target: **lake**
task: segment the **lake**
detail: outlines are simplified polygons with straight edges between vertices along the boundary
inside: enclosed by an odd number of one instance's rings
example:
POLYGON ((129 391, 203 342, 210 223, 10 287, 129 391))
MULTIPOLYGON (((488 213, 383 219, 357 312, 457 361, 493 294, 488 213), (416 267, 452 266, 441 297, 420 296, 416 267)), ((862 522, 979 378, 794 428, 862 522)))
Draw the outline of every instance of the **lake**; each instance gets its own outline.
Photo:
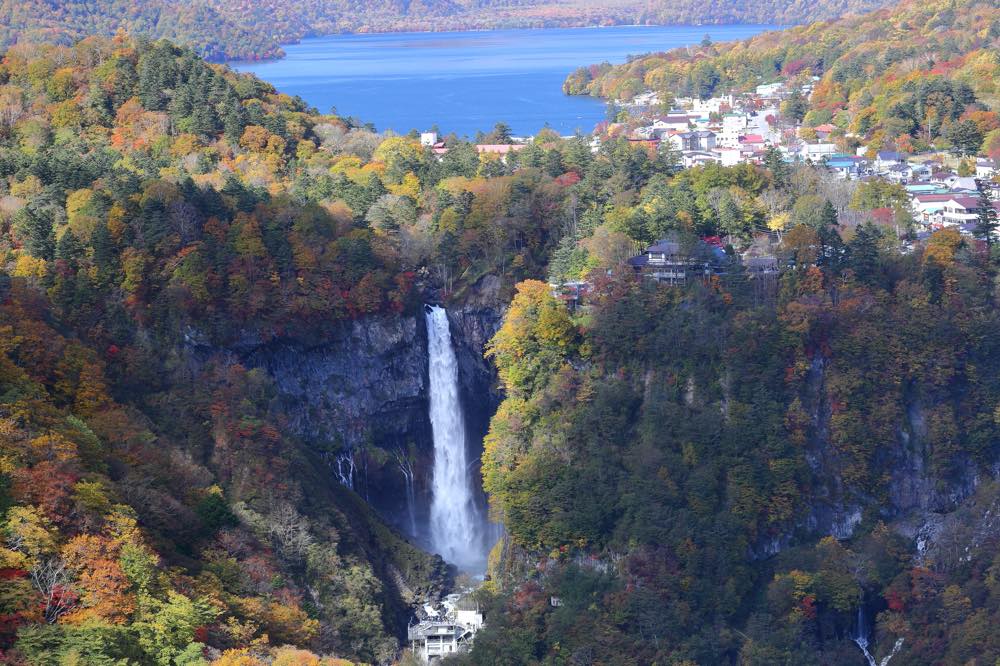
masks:
POLYGON ((471 136, 478 130, 489 131, 498 120, 508 123, 516 135, 532 135, 547 124, 561 134, 570 134, 578 129, 589 133, 607 114, 600 99, 564 96, 560 88, 565 77, 578 67, 604 61, 623 63, 628 56, 696 44, 708 33, 715 42, 747 38, 776 26, 735 25, 731 26, 627 26, 623 27, 430 33, 400 33, 341 35, 310 39, 285 47, 288 57, 275 61, 231 64, 236 70, 251 72, 275 85, 282 92, 299 96, 323 113, 335 108, 339 114, 373 123, 379 131, 391 129, 403 134, 412 129, 427 130, 436 124, 443 134, 451 132, 471 136))

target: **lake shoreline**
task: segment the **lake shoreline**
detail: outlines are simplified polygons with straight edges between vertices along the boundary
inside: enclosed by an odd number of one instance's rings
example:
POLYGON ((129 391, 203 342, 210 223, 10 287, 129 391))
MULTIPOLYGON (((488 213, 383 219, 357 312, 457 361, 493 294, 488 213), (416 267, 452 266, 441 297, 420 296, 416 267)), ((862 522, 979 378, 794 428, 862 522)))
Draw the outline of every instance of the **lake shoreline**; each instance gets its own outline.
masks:
MULTIPOLYGON (((629 57, 696 44, 705 36, 706 26, 637 26, 486 30, 358 33, 306 39, 289 47, 281 60, 230 63, 235 70, 253 73, 283 93, 299 96, 314 108, 373 124, 379 131, 392 130, 400 134, 440 127, 439 133, 471 137, 491 130, 497 121, 507 123, 516 136, 530 136, 547 127, 564 136, 580 132, 587 134, 607 118, 607 103, 597 98, 565 95, 562 88, 566 75, 592 62, 625 62, 629 57)), ((707 31, 716 42, 742 39, 777 28, 771 25, 734 25, 710 27, 707 31)))
MULTIPOLYGON (((559 30, 596 30, 620 28, 666 28, 670 27, 685 28, 710 28, 714 26, 753 26, 761 24, 746 23, 734 24, 706 23, 690 23, 634 24, 617 23, 610 25, 599 25, 591 24, 571 26, 549 26, 537 27, 533 26, 494 28, 451 28, 422 30, 418 29, 346 31, 322 34, 308 35, 293 41, 279 43, 283 51, 285 46, 297 46, 308 40, 333 38, 343 36, 417 34, 487 33, 501 31, 526 31, 539 32, 559 30)), ((213 61, 219 64, 224 64, 232 67, 241 65, 246 66, 281 61, 287 59, 287 52, 279 56, 255 59, 232 59, 213 61)), ((774 26, 773 30, 779 30, 790 26, 774 26)))

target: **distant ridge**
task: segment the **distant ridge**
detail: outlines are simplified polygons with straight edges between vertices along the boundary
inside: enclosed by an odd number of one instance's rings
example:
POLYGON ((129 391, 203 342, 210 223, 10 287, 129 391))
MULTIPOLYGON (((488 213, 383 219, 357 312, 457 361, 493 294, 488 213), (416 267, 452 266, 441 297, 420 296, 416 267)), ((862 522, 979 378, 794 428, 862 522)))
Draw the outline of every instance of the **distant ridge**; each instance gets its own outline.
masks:
POLYGON ((71 43, 89 35, 113 35, 120 29, 154 39, 165 38, 191 46, 202 56, 213 61, 263 59, 283 56, 281 45, 295 42, 305 37, 348 32, 427 31, 645 24, 802 23, 809 20, 834 18, 849 12, 869 11, 888 4, 888 0, 767 0, 760 2, 749 0, 652 0, 424 0, 417 2, 394 0, 194 0, 184 2, 177 0, 0 0, 0 48, 18 42, 50 42, 71 43))

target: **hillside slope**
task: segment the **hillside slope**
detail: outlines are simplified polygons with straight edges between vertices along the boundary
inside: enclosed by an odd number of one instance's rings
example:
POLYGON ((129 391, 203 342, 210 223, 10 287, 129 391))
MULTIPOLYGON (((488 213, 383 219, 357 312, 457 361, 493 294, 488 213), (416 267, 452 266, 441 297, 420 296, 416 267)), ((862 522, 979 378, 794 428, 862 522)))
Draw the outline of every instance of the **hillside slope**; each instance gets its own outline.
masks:
POLYGON ((281 45, 311 36, 348 32, 525 28, 648 23, 796 23, 817 18, 831 18, 849 11, 865 11, 886 4, 887 0, 821 0, 806 6, 796 0, 778 0, 764 4, 737 0, 717 0, 709 6, 688 0, 680 3, 658 0, 652 3, 626 0, 599 2, 592 0, 429 0, 423 2, 328 0, 246 2, 242 0, 197 0, 188 3, 175 0, 140 0, 135 2, 82 0, 4 0, 0 5, 0 46, 27 41, 56 41, 67 44, 89 35, 111 36, 120 29, 152 38, 166 38, 190 46, 211 60, 272 58, 282 55, 281 45))
POLYGON ((508 540, 494 552, 490 623, 465 663, 722 664, 869 664, 852 639, 863 636, 878 659, 903 664, 992 664, 1000 654, 993 627, 1000 619, 1000 586, 996 585, 1000 448, 998 331, 994 269, 953 231, 942 231, 907 257, 889 245, 871 228, 860 228, 849 243, 825 250, 793 240, 806 226, 787 234, 786 257, 794 264, 769 286, 727 274, 676 288, 626 276, 596 279, 585 308, 573 316, 543 282, 523 282, 491 349, 507 392, 487 438, 483 478, 496 514, 503 517, 508 540))

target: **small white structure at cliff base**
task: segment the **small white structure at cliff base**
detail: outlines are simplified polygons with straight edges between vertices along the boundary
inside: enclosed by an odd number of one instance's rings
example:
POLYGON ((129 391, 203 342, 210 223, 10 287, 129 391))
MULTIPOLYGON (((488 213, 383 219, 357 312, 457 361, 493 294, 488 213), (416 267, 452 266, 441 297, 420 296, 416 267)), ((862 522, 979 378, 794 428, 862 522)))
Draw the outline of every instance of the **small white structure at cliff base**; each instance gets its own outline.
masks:
POLYGON ((444 614, 421 621, 408 627, 408 639, 410 648, 414 654, 422 658, 425 662, 430 663, 451 654, 468 651, 471 647, 475 635, 483 625, 483 616, 478 609, 460 608, 464 604, 456 603, 449 606, 444 614))

